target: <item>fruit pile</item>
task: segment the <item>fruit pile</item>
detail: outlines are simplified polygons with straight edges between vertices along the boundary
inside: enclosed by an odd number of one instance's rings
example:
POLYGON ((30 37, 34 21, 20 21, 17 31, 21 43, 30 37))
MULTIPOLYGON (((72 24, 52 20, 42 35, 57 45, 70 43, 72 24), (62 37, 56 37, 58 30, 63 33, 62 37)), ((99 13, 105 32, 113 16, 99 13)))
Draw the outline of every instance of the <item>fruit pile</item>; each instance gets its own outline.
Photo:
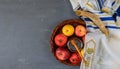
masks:
MULTIPOLYGON (((87 32, 86 28, 84 24, 80 24, 81 22, 81 20, 66 20, 61 26, 57 26, 60 27, 54 30, 54 34, 51 35, 53 36, 52 39, 51 45, 53 49, 52 48, 52 53, 53 51, 55 58, 56 56, 56 59, 66 64, 76 66, 76 65, 80 65, 80 63, 82 60, 82 58, 81 58, 76 50, 74 51, 73 51, 69 48, 73 48, 75 46, 70 45, 73 47, 68 46, 71 44, 69 43, 72 38, 76 38, 79 40, 76 40, 76 44, 77 42, 78 46, 80 45, 84 45, 84 42, 85 36, 87 32), (70 24, 69 21, 72 21, 70 24)), ((84 46, 80 47, 80 50, 83 55, 84 53, 83 47, 84 46)))

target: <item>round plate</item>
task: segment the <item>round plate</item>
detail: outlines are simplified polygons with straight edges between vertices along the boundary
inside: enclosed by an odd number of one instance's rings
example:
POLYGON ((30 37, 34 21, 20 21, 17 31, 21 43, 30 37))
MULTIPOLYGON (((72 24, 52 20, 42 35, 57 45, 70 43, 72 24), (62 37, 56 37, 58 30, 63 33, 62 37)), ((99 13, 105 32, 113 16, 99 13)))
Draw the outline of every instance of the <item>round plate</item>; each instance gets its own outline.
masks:
MULTIPOLYGON (((76 64, 71 64, 69 60, 62 61, 56 58, 55 52, 58 47, 58 45, 57 47, 54 41, 55 36, 60 33, 62 33, 62 31, 61 30, 64 25, 69 24, 73 26, 74 28, 78 25, 84 25, 82 26, 86 27, 85 22, 81 19, 67 19, 69 20, 65 20, 60 23, 53 29, 50 39, 50 44, 51 48, 50 46, 51 50, 51 51, 55 58, 62 63, 67 65, 74 66, 78 66, 81 64, 78 64, 74 65, 76 64)), ((68 41, 69 40, 73 37, 76 37, 82 40, 82 38, 78 37, 74 34, 72 36, 68 37, 68 41)), ((66 44, 66 48, 69 48, 67 46, 67 42, 66 44)), ((72 53, 72 52, 71 51, 71 53, 72 53)))

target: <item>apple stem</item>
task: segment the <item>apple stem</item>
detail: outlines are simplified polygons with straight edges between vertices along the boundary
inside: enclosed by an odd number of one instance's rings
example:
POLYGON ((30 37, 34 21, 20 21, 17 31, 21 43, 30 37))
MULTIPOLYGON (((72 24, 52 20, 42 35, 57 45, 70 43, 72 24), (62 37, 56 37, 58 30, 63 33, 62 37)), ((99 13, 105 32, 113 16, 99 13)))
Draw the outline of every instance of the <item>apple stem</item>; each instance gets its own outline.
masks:
POLYGON ((81 32, 81 30, 78 31, 81 32))
POLYGON ((62 39, 60 39, 59 41, 61 44, 62 40, 62 39))
POLYGON ((69 30, 66 30, 67 33, 69 30))
POLYGON ((72 61, 74 62, 76 60, 73 59, 72 61))

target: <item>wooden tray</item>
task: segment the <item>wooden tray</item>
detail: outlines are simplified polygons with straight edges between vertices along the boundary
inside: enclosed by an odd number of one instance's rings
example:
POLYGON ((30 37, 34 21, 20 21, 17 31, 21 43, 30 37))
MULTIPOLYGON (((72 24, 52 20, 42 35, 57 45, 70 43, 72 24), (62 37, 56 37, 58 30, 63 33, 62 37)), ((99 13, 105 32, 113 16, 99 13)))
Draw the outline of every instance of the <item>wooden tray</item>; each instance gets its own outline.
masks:
MULTIPOLYGON (((73 25, 75 27, 78 25, 84 25, 82 26, 86 27, 85 22, 81 19, 67 19, 69 20, 65 20, 60 23, 54 28, 50 38, 50 44, 51 48, 50 46, 51 50, 51 51, 55 58, 62 63, 67 65, 74 66, 79 66, 81 64, 75 64, 77 65, 71 64, 69 60, 63 61, 60 60, 56 58, 55 53, 55 52, 57 48, 56 44, 54 42, 54 38, 56 34, 62 33, 62 31, 61 30, 64 25, 69 24, 73 25)), ((72 38, 73 37, 77 37, 75 34, 73 35, 72 36, 68 38, 68 40, 72 38)), ((79 38, 81 39, 80 36, 79 38)), ((66 47, 67 47, 67 46, 66 45, 66 47)))

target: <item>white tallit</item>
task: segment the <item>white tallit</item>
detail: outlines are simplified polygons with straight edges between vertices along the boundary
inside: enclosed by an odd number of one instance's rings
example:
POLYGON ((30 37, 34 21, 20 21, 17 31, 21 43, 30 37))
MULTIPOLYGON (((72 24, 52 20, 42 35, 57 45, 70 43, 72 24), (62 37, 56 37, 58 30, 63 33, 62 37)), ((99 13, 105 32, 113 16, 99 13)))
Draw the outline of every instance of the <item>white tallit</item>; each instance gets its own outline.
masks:
POLYGON ((81 9, 89 11, 99 16, 105 26, 108 30, 109 31, 109 35, 108 37, 103 34, 96 25, 94 25, 92 21, 88 18, 83 17, 86 22, 86 25, 88 32, 86 36, 85 42, 85 46, 84 48, 85 52, 84 56, 85 58, 89 63, 89 65, 86 65, 82 62, 80 66, 80 69, 120 69, 120 0, 70 0, 71 3, 74 11, 79 9, 80 11, 81 9), (102 9, 104 8, 108 8, 110 9, 109 12, 101 12, 103 11, 102 9), (89 53, 88 49, 92 49, 93 52, 91 53, 89 53))

